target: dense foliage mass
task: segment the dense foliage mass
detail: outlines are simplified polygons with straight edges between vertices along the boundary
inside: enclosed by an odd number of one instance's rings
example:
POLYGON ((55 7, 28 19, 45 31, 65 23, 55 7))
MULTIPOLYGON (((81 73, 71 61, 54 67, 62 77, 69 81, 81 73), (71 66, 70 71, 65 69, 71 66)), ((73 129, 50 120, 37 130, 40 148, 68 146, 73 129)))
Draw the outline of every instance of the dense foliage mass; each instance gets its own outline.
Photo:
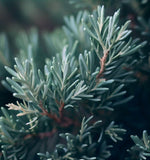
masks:
MULTIPOLYGON (((127 131, 121 125, 114 122, 114 113, 117 107, 130 101, 134 96, 127 93, 128 88, 135 80, 134 73, 132 69, 138 62, 136 57, 146 43, 131 37, 131 30, 127 28, 131 24, 130 19, 120 26, 119 20, 120 10, 118 10, 111 16, 105 16, 105 11, 104 6, 98 6, 92 11, 81 11, 75 16, 65 17, 65 25, 60 29, 58 29, 52 33, 45 33, 41 35, 47 52, 46 57, 40 54, 41 52, 39 35, 36 29, 32 29, 28 35, 24 33, 20 34, 20 37, 16 38, 16 45, 20 50, 20 54, 15 59, 15 65, 10 67, 12 63, 9 59, 9 54, 7 40, 5 35, 1 35, 0 42, 0 48, 6 57, 2 57, 2 61, 7 71, 10 75, 2 83, 8 90, 12 92, 17 101, 12 103, 6 104, 6 107, 1 107, 0 128, 1 160, 31 160, 35 159, 48 160, 102 160, 111 159, 112 151, 123 139, 127 131), (45 64, 41 62, 44 58, 45 64)), ((123 159, 140 160, 145 159, 150 156, 150 151, 149 136, 144 129, 142 140, 137 136, 130 136, 135 145, 128 149, 128 156, 123 159)), ((85 3, 81 1, 77 2, 71 0, 70 3, 76 4, 85 3)), ((93 2, 89 1, 88 5, 93 2)))

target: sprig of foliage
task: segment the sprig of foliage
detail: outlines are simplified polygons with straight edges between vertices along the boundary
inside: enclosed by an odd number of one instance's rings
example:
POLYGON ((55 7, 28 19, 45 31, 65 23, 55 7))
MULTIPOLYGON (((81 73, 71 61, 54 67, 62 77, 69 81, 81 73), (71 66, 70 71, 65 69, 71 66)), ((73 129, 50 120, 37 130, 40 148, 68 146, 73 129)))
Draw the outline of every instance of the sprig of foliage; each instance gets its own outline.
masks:
POLYGON ((84 30, 86 30, 92 38, 93 39, 92 42, 95 52, 97 55, 100 61, 100 70, 98 75, 97 76, 98 78, 101 77, 102 73, 103 73, 106 66, 107 66, 113 61, 119 57, 130 55, 143 46, 145 43, 138 44, 130 38, 127 43, 125 43, 125 39, 128 37, 131 32, 130 30, 126 30, 130 22, 131 21, 128 21, 122 26, 120 28, 118 24, 119 10, 113 14, 115 15, 105 18, 104 13, 104 9, 103 5, 102 7, 99 6, 97 10, 97 11, 93 12, 93 14, 89 16, 89 21, 91 25, 90 27, 85 24, 85 26, 84 30), (95 44, 94 40, 95 42, 96 40, 96 46, 95 44))
POLYGON ((135 146, 131 147, 131 149, 129 151, 131 155, 132 160, 133 159, 142 160, 146 160, 149 156, 150 158, 150 139, 149 135, 148 135, 146 130, 143 131, 143 136, 141 140, 137 135, 133 136, 133 134, 131 137, 135 144, 135 146))
POLYGON ((26 125, 27 123, 27 121, 29 117, 28 118, 26 117, 23 118, 19 117, 16 119, 16 113, 14 112, 8 112, 5 108, 1 108, 1 110, 3 114, 4 115, 0 117, 0 139, 1 149, 3 150, 4 154, 4 159, 8 159, 9 160, 14 158, 14 160, 16 156, 17 157, 21 159, 23 159, 26 155, 27 148, 25 147, 26 143, 28 143, 25 139, 26 135, 33 133, 33 130, 28 129, 34 124, 32 123, 29 124, 31 125, 26 125), (17 140, 20 139, 20 141, 17 140))
MULTIPOLYGON (((32 160, 35 156, 36 153, 40 151, 39 142, 42 144, 42 139, 44 142, 44 136, 47 135, 51 137, 55 131, 50 125, 49 127, 50 122, 46 119, 41 119, 44 117, 37 119, 38 117, 34 116, 31 114, 24 114, 24 117, 23 114, 18 110, 22 110, 22 108, 20 109, 17 108, 19 106, 14 106, 14 103, 12 106, 17 107, 12 109, 14 110, 13 111, 9 111, 5 108, 1 107, 0 127, 0 142, 2 153, 0 157, 1 160, 23 159, 27 159, 32 160)), ((18 101, 18 105, 23 105, 21 104, 20 104, 18 101)))
POLYGON ((107 146, 106 143, 106 135, 114 135, 110 137, 116 142, 118 140, 122 140, 122 138, 116 134, 121 133, 121 134, 125 132, 125 130, 117 128, 117 125, 114 125, 114 122, 110 124, 108 128, 104 131, 104 127, 101 127, 101 122, 103 121, 97 121, 91 124, 89 124, 93 118, 92 116, 87 119, 83 118, 81 125, 80 132, 76 135, 75 135, 68 133, 60 134, 60 136, 66 140, 66 145, 60 144, 56 146, 56 150, 51 154, 47 152, 46 154, 39 153, 38 155, 40 156, 42 160, 51 159, 55 159, 68 160, 72 159, 75 160, 79 159, 92 160, 104 160, 110 157, 111 153, 108 149, 112 147, 111 146, 107 146))
POLYGON ((105 134, 110 136, 111 139, 115 142, 119 141, 118 140, 122 141, 123 139, 121 136, 126 133, 126 130, 118 127, 118 125, 115 125, 113 120, 107 128, 106 127, 105 134))
POLYGON ((78 134, 75 136, 69 133, 60 134, 60 136, 64 138, 66 141, 66 145, 60 144, 56 146, 56 149, 53 154, 48 154, 50 153, 43 154, 39 153, 38 155, 42 157, 40 158, 44 160, 47 159, 51 159, 72 160, 82 159, 89 160, 103 160, 108 158, 109 156, 110 158, 110 151, 106 150, 108 149, 108 145, 106 148, 106 143, 102 137, 103 137, 103 130, 100 131, 99 129, 101 122, 102 121, 97 121, 93 124, 92 125, 88 125, 89 122, 91 121, 92 117, 90 117, 87 119, 84 117, 81 124, 81 128, 78 134), (99 128, 98 131, 97 133, 97 128, 99 128))

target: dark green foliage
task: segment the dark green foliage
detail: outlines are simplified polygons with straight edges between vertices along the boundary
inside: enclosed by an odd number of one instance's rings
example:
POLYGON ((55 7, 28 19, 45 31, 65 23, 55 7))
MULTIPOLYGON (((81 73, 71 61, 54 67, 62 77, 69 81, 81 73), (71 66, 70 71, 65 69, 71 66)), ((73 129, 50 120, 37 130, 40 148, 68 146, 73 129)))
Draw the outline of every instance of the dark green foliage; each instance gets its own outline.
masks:
POLYGON ((38 155, 41 156, 41 159, 52 159, 71 160, 69 159, 78 160, 84 159, 87 160, 103 160, 109 158, 111 154, 109 150, 108 149, 112 147, 110 146, 108 146, 105 141, 104 139, 105 135, 106 134, 110 135, 111 139, 113 137, 113 140, 121 140, 121 137, 118 136, 117 133, 123 133, 126 131, 125 130, 118 128, 112 124, 106 129, 105 133, 104 134, 104 129, 100 127, 101 121, 97 121, 93 124, 92 125, 88 125, 89 121, 93 118, 91 117, 89 117, 86 121, 85 116, 82 121, 81 126, 79 133, 75 136, 69 133, 61 134, 59 135, 62 137, 66 140, 66 145, 60 144, 56 146, 56 150, 55 151, 52 155, 48 153, 45 154, 47 155, 41 154, 38 155), (112 133, 113 131, 113 135, 112 137, 112 133), (115 135, 115 139, 113 136, 115 135))
POLYGON ((132 135, 131 137, 135 144, 133 147, 131 147, 129 151, 131 155, 131 159, 136 160, 144 160, 148 158, 149 156, 150 158, 150 138, 147 133, 148 132, 144 130, 143 132, 143 136, 141 140, 138 136, 134 136, 132 135))

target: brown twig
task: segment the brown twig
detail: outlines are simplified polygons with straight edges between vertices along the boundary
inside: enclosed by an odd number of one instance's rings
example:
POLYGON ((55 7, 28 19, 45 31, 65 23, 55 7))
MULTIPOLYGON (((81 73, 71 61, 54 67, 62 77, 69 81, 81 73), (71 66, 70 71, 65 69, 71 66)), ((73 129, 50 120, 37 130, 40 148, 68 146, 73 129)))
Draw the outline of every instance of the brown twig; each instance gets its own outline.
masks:
POLYGON ((48 112, 46 111, 48 110, 45 110, 41 102, 40 101, 39 107, 41 108, 42 112, 41 114, 47 116, 52 119, 56 121, 58 124, 60 121, 60 120, 54 113, 54 115, 48 112))
POLYGON ((44 109, 42 102, 40 102, 39 107, 41 108, 42 112, 41 114, 47 116, 52 119, 58 124, 59 124, 60 127, 67 127, 71 125, 77 125, 77 123, 68 117, 63 116, 63 110, 65 105, 64 102, 58 102, 56 99, 56 102, 59 106, 60 104, 59 111, 59 118, 56 114, 52 114, 48 112, 46 112, 48 111, 44 109))
POLYGON ((46 137, 50 137, 57 131, 55 127, 52 131, 48 132, 43 132, 35 134, 27 134, 24 138, 24 140, 31 139, 29 138, 36 137, 40 137, 38 138, 42 139, 46 137))
POLYGON ((105 53, 104 51, 104 54, 102 58, 100 60, 100 67, 101 67, 99 72, 97 76, 96 75, 96 79, 99 79, 102 75, 104 71, 105 67, 105 62, 106 64, 107 57, 109 53, 108 49, 105 53))
POLYGON ((59 114, 60 118, 62 118, 63 111, 65 104, 64 106, 64 102, 62 102, 60 103, 59 114))

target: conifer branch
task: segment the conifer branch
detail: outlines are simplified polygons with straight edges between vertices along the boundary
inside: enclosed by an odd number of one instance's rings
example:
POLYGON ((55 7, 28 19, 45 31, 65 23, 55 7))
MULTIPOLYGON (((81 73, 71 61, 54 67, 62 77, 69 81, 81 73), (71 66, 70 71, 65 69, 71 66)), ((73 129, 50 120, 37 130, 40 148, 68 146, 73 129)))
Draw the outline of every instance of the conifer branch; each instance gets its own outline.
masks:
MULTIPOLYGON (((86 11, 78 13, 76 17, 70 16, 69 18, 65 17, 65 26, 53 34, 44 34, 44 39, 46 43, 46 50, 50 53, 45 62, 44 69, 37 69, 36 54, 39 50, 38 32, 35 29, 29 37, 25 33, 20 37, 25 37, 25 41, 17 40, 18 46, 23 52, 21 53, 28 53, 15 59, 14 70, 7 66, 5 69, 10 73, 12 77, 6 79, 13 91, 13 95, 21 100, 16 105, 12 103, 8 104, 9 109, 1 108, 0 127, 0 143, 4 160, 17 159, 27 160, 31 153, 28 153, 35 138, 41 139, 35 145, 39 150, 34 150, 33 160, 36 152, 42 160, 50 159, 57 160, 59 159, 64 160, 107 160, 111 155, 110 147, 107 143, 109 137, 115 142, 123 140, 122 135, 127 131, 121 128, 112 121, 113 117, 109 119, 104 110, 108 110, 109 116, 116 106, 127 102, 133 98, 133 96, 128 96, 125 89, 128 82, 133 82, 133 79, 130 80, 132 72, 123 69, 134 64, 131 59, 133 54, 146 44, 129 38, 131 31, 127 29, 130 22, 129 20, 120 27, 118 22, 120 10, 116 12, 111 16, 105 17, 104 6, 98 6, 91 15, 86 11), (52 138, 56 138, 52 148, 49 143, 46 147, 47 153, 41 153, 38 147, 38 143, 43 147, 42 141, 49 139, 52 144, 52 138), (60 133, 62 139, 59 140, 58 133, 60 133)), ((141 154, 146 157, 150 150, 149 137, 144 131, 142 140, 135 136, 131 136, 141 154)), ((42 151, 45 152, 45 145, 42 151)))

